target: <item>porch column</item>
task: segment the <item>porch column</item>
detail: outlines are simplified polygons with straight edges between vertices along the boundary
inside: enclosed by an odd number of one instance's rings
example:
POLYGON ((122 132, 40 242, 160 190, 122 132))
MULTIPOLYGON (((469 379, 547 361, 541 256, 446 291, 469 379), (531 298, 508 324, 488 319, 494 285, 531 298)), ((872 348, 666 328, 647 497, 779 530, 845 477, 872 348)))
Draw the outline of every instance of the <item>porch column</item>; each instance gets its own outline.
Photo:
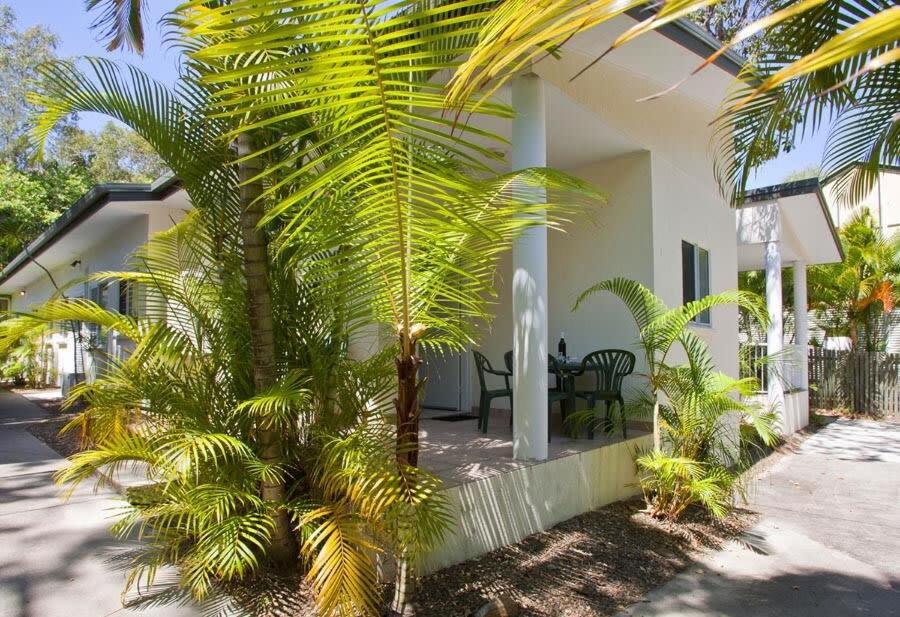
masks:
POLYGON ((792 264, 794 275, 793 283, 794 289, 794 311, 795 345, 798 351, 797 382, 794 386, 803 390, 808 390, 809 383, 808 368, 808 346, 809 334, 808 319, 807 278, 806 263, 802 261, 796 261, 792 264))
MULTIPOLYGON (((547 230, 545 226, 537 226, 523 233, 515 242, 512 253, 513 271, 512 291, 513 329, 513 458, 545 460, 548 455, 548 378, 547 273, 547 230)), ((544 85, 539 77, 531 73, 513 78, 511 86, 511 102, 516 114, 512 122, 512 141, 511 166, 513 170, 547 166, 547 152, 544 85)), ((535 190, 534 201, 543 200, 543 191, 535 190)))
POLYGON ((767 367, 767 385, 768 401, 777 413, 782 414, 784 410, 784 393, 780 378, 781 374, 779 370, 780 360, 771 360, 783 350, 782 271, 780 245, 777 240, 770 240, 765 243, 766 303, 769 320, 767 332, 767 353, 769 360, 767 367))

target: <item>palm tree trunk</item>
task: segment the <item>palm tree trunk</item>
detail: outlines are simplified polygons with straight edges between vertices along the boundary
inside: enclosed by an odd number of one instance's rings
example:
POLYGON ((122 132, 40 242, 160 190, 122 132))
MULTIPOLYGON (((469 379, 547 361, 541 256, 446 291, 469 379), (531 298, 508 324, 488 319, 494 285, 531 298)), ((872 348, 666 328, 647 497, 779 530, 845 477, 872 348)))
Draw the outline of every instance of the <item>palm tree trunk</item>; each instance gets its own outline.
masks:
MULTIPOLYGON (((400 332, 400 352, 396 360, 398 383, 398 395, 394 402, 397 414, 396 455, 399 473, 406 479, 418 464, 419 394, 422 384, 417 372, 423 361, 417 354, 417 333, 400 332)), ((414 589, 415 581, 407 555, 401 554, 397 560, 394 595, 391 608, 395 615, 409 616, 415 614, 410 604, 414 589)))
POLYGON ((658 394, 654 396, 653 421, 653 433, 654 449, 657 451, 661 451, 661 436, 659 416, 659 403, 658 394))
POLYGON ((403 466, 417 466, 418 458, 419 399, 421 383, 418 377, 418 370, 422 363, 421 359, 417 354, 417 341, 415 337, 411 337, 401 334, 400 353, 396 360, 398 383, 398 395, 394 402, 397 414, 397 459, 402 471, 403 466))
MULTIPOLYGON (((258 159, 238 163, 238 172, 241 183, 240 202, 242 210, 240 220, 243 244, 243 266, 248 295, 248 306, 254 385, 255 392, 259 393, 271 387, 276 380, 275 363, 274 322, 271 291, 268 273, 268 250, 266 233, 260 226, 263 215, 263 205, 259 198, 262 192, 261 181, 252 181, 260 172, 258 159)), ((264 500, 277 504, 278 509, 269 557, 276 563, 289 564, 297 559, 297 547, 287 512, 279 505, 284 502, 285 492, 284 482, 264 480, 261 485, 261 495, 264 500)), ((260 425, 257 430, 261 461, 270 464, 280 463, 283 456, 283 446, 281 436, 269 426, 260 425)), ((242 158, 254 152, 252 137, 245 133, 236 138, 237 155, 242 158)))

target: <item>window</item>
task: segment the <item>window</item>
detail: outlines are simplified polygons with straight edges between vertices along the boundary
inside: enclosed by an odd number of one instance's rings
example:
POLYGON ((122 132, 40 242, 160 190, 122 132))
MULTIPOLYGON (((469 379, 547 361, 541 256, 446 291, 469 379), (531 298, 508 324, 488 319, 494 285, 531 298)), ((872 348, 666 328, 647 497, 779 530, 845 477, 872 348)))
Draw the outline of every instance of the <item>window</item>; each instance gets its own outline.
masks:
MULTIPOLYGON (((101 283, 90 287, 88 291, 88 299, 105 309, 109 307, 109 293, 108 284, 101 283)), ((99 324, 93 323, 88 323, 87 325, 90 336, 95 346, 99 345, 102 338, 102 329, 99 324)))
POLYGON ((118 286, 118 312, 124 315, 134 316, 134 310, 133 287, 128 281, 119 281, 118 286))
POLYGON ((10 310, 10 297, 0 296, 0 319, 4 318, 2 314, 10 310))
MULTIPOLYGON (((682 240, 682 269, 683 303, 687 303, 704 298, 709 295, 709 254, 707 250, 682 240)), ((710 314, 708 310, 695 317, 694 323, 710 325, 710 314)))

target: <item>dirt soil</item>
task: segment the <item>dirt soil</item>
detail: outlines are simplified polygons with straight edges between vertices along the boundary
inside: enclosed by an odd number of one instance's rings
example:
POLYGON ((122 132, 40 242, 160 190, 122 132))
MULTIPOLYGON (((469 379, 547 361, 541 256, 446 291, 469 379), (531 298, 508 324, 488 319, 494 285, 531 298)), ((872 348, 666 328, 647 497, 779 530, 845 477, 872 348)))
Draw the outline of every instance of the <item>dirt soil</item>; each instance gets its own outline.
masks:
POLYGON ((645 593, 661 585, 689 566, 700 551, 717 549, 753 525, 756 519, 753 513, 740 509, 721 522, 712 520, 698 509, 689 510, 677 525, 659 521, 642 512, 643 502, 638 499, 613 504, 566 521, 549 530, 527 537, 517 544, 501 548, 473 560, 438 571, 420 580, 416 614, 431 617, 462 617, 470 614, 492 599, 506 596, 519 605, 523 615, 538 617, 581 617, 609 615, 640 600, 645 593))

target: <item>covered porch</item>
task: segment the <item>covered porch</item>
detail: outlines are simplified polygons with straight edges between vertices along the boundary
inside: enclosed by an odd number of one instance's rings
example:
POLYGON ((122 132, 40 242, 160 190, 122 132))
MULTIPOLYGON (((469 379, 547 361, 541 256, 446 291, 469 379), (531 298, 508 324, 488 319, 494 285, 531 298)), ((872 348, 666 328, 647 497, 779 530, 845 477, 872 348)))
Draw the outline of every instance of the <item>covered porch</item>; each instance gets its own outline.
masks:
POLYGON ((781 433, 788 435, 806 426, 809 421, 809 316, 807 292, 807 266, 841 261, 844 255, 817 178, 753 190, 749 193, 743 207, 736 212, 739 272, 764 270, 766 286, 765 298, 769 322, 765 335, 765 346, 760 348, 766 358, 764 374, 758 375, 765 391, 760 397, 779 415, 781 433), (782 271, 789 267, 793 273, 793 333, 785 333, 782 271))

